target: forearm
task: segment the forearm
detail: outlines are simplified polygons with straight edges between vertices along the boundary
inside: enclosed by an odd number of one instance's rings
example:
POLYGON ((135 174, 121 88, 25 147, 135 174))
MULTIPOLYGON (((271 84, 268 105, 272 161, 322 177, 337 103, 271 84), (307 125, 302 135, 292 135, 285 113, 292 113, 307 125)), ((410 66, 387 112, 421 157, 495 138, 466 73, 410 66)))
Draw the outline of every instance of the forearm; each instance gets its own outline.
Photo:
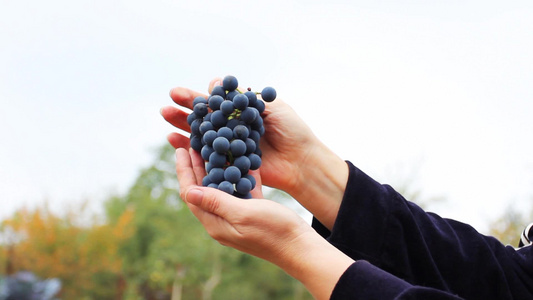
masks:
POLYGON ((461 298, 443 290, 420 286, 415 286, 364 261, 356 262, 314 233, 305 233, 299 240, 294 242, 280 261, 275 262, 289 274, 304 284, 313 296, 318 300, 341 299, 431 299, 436 298, 441 299, 460 300, 461 298))
POLYGON ((279 256, 280 260, 273 262, 283 269, 290 275, 304 284, 304 285, 316 299, 329 299, 339 279, 349 266, 355 262, 350 258, 312 231, 303 235, 291 245, 290 249, 286 251, 285 255, 279 256))
POLYGON ((513 271, 516 267, 514 250, 507 248, 492 238, 481 235, 473 227, 451 220, 442 218, 432 213, 427 213, 419 207, 407 201, 390 186, 380 184, 348 162, 350 173, 348 186, 335 223, 335 229, 324 235, 330 243, 339 248, 355 260, 366 260, 395 276, 398 276, 414 285, 423 285, 436 289, 461 294, 466 298, 489 299, 504 299, 509 292, 524 288, 517 283, 526 282, 513 271), (476 289, 469 284, 465 284, 465 276, 476 276, 476 289), (502 281, 501 278, 512 278, 512 287, 509 281, 502 281), (501 282, 498 286, 490 283, 501 282), (474 275, 470 270, 477 270, 474 275), (480 278, 477 274, 484 274, 480 278))
POLYGON ((322 143, 317 140, 300 165, 300 172, 295 186, 291 188, 288 192, 307 209, 325 226, 331 230, 336 219, 339 208, 343 198, 349 174, 349 169, 345 161, 340 158, 322 143))

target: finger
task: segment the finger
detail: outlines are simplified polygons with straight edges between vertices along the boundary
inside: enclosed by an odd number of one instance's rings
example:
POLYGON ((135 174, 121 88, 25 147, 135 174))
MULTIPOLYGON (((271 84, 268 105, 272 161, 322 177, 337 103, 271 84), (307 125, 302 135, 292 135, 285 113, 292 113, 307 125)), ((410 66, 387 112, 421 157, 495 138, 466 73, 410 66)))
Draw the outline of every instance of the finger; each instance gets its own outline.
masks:
POLYGON ((209 235, 223 245, 228 246, 232 246, 231 240, 240 234, 225 216, 232 215, 231 210, 240 209, 237 207, 232 205, 228 208, 228 201, 232 199, 224 199, 216 198, 222 196, 231 198, 232 196, 216 189, 206 188, 193 188, 186 193, 186 203, 191 211, 202 224, 209 235), (213 196, 213 193, 218 194, 218 191, 224 195, 213 196), (204 196, 206 191, 208 195, 207 197, 204 196))
POLYGON ((166 106, 166 107, 161 108, 160 112, 164 119, 171 124, 176 127, 185 131, 190 132, 190 127, 188 123, 187 124, 187 119, 188 113, 182 110, 175 107, 170 106, 166 106))
POLYGON ((208 97, 206 95, 202 93, 196 92, 187 88, 177 87, 178 88, 173 88, 170 92, 170 96, 176 104, 187 108, 192 109, 192 106, 194 98, 199 97, 197 96, 208 97))
POLYGON ((196 180, 199 185, 203 182, 202 181, 206 174, 205 165, 205 163, 203 159, 199 153, 194 150, 195 149, 189 148, 189 153, 191 160, 193 170, 196 177, 196 180))
MULTIPOLYGON (((191 211, 202 223, 209 222, 220 222, 220 220, 215 220, 219 217, 214 216, 209 212, 204 211, 201 207, 195 205, 191 205, 188 201, 188 191, 197 187, 197 178, 194 172, 193 165, 190 153, 186 150, 182 148, 178 148, 176 151, 176 169, 177 173, 178 181, 180 185, 180 195, 182 199, 186 202, 189 207, 191 211)), ((192 199, 195 200, 194 196, 192 199)))
POLYGON ((197 185, 196 177, 193 169, 191 159, 189 153, 186 149, 182 148, 178 148, 176 151, 176 171, 178 180, 180 187, 180 195, 182 199, 186 200, 186 191, 193 187, 197 185))
POLYGON ((193 187, 187 191, 186 196, 187 203, 196 206, 202 210, 209 213, 220 217, 227 220, 231 220, 235 215, 245 207, 244 200, 239 199, 224 192, 216 189, 203 187, 193 187))
POLYGON ((211 94, 212 91, 215 86, 223 85, 222 84, 222 78, 218 77, 217 77, 210 81, 208 89, 209 94, 211 94))
POLYGON ((188 149, 190 146, 190 141, 189 137, 188 137, 176 132, 172 133, 170 133, 167 137, 168 142, 175 148, 183 148, 188 149))

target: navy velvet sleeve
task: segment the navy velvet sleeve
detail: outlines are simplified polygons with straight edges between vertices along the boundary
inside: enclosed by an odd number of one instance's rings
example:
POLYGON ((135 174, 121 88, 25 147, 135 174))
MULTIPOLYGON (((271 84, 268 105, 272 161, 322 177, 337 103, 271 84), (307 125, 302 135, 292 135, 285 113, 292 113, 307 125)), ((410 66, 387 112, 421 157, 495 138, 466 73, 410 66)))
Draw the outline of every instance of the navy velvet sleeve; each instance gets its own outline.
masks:
POLYGON ((352 299, 379 300, 406 300, 410 299, 453 300, 459 300, 463 299, 452 294, 442 291, 426 287, 414 286, 376 267, 365 261, 360 260, 351 265, 340 278, 331 296, 331 300, 348 300, 352 299))
MULTIPOLYGON (((395 278, 400 278, 410 285, 427 288, 426 292, 444 292, 467 299, 533 299, 533 247, 525 247, 519 250, 502 244, 494 238, 482 235, 470 226, 453 220, 442 218, 435 214, 426 212, 411 202, 407 201, 390 186, 379 184, 348 161, 350 173, 346 190, 337 218, 331 232, 321 225, 317 220, 313 220, 313 227, 333 245, 355 260, 364 260, 395 278)), ((358 282, 339 281, 335 289, 334 294, 357 287, 358 282)), ((350 277, 348 269, 344 276, 350 277)))

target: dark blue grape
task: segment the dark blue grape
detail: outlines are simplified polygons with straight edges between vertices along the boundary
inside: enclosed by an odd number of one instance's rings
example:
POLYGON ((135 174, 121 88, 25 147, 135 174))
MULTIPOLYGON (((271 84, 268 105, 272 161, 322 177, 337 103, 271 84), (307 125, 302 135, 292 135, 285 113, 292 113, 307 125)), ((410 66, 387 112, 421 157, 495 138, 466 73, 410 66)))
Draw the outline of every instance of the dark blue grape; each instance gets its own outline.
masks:
POLYGON ((243 110, 248 107, 248 105, 249 101, 247 96, 243 94, 237 94, 233 99, 233 103, 236 109, 243 110))
POLYGON ((237 119, 231 119, 230 121, 229 119, 226 125, 226 127, 227 127, 232 130, 238 125, 240 125, 240 121, 237 119))
POLYGON ((196 116, 202 118, 208 113, 208 109, 207 104, 203 103, 198 103, 193 107, 193 111, 196 116))
POLYGON ((217 132, 213 130, 210 130, 205 133, 204 133, 203 137, 203 141, 206 145, 211 146, 212 146, 214 140, 217 136, 217 132))
POLYGON ((233 195, 236 197, 243 199, 252 199, 252 196, 250 192, 246 194, 243 194, 245 195, 239 193, 235 191, 233 195))
POLYGON ((236 77, 231 75, 230 75, 223 77, 222 85, 225 90, 230 91, 237 89, 238 85, 238 81, 236 77))
POLYGON ((207 162, 206 165, 206 173, 209 173, 211 169, 212 169, 214 168, 211 162, 207 162))
POLYGON ((256 144, 258 144, 261 136, 259 132, 256 130, 251 130, 250 133, 249 138, 250 138, 256 142, 256 144))
POLYGON ((211 164, 213 168, 221 168, 225 166, 227 161, 226 159, 226 155, 215 152, 213 152, 209 157, 209 161, 211 164))
POLYGON ((248 138, 249 134, 249 130, 246 126, 242 125, 238 125, 233 129, 234 137, 235 138, 243 140, 247 140, 245 139, 248 138))
POLYGON ((213 142, 213 148, 217 153, 224 154, 228 151, 230 147, 230 143, 229 140, 224 137, 217 137, 213 142))
POLYGON ((222 102, 220 106, 220 111, 226 115, 229 115, 234 112, 235 106, 234 108, 233 102, 229 100, 226 100, 222 102))
POLYGON ((209 177, 210 176, 205 176, 202 180, 202 186, 207 186, 212 183, 212 182, 209 177))
POLYGON ((242 177, 237 183, 235 187, 235 189, 239 194, 244 195, 248 194, 252 189, 252 184, 248 178, 242 177))
POLYGON ((247 174, 243 176, 243 178, 247 178, 251 183, 252 185, 252 189, 251 187, 252 191, 254 189, 256 185, 256 181, 255 177, 251 176, 253 175, 247 174))
POLYGON ((257 147, 254 153, 260 157, 262 157, 262 152, 260 148, 258 147, 257 147))
POLYGON ((200 152, 203 146, 202 142, 201 137, 196 135, 192 135, 190 139, 191 149, 192 147, 195 151, 200 152))
POLYGON ((232 183, 237 183, 241 177, 241 173, 239 169, 237 167, 233 166, 228 166, 224 171, 224 179, 232 183))
POLYGON ((241 120, 246 123, 249 124, 253 123, 257 118, 259 114, 256 108, 252 107, 247 107, 249 108, 246 108, 241 112, 240 119, 241 120))
POLYGON ((257 146, 256 142, 252 139, 251 138, 247 138, 245 142, 246 146, 246 153, 244 154, 248 155, 255 152, 257 146))
POLYGON ((211 146, 205 145, 204 145, 201 150, 201 155, 204 160, 209 160, 209 156, 214 152, 214 150, 211 146))
POLYGON ((226 94, 226 99, 231 101, 235 98, 234 97, 240 94, 238 91, 235 90, 233 91, 228 92, 227 96, 226 94))
POLYGON ((223 181, 218 185, 218 189, 227 193, 231 195, 234 193, 234 187, 232 183, 227 181, 223 181))
POLYGON ((211 95, 213 96, 209 97, 208 102, 209 108, 213 110, 213 111, 221 109, 220 108, 221 103, 224 101, 224 98, 218 95, 211 95))
POLYGON ((253 153, 248 156, 248 157, 250 160, 251 164, 250 169, 252 170, 256 170, 260 167, 262 162, 260 156, 254 153, 253 153))
POLYGON ((225 173, 224 169, 220 168, 214 168, 212 169, 211 169, 207 176, 208 176, 211 182, 214 183, 220 184, 223 180, 224 182, 224 173, 225 173))
POLYGON ((206 186, 208 187, 218 189, 218 187, 219 185, 215 183, 211 183, 206 186))
POLYGON ((232 164, 240 170, 241 174, 247 174, 250 169, 251 163, 249 158, 245 156, 239 156, 241 157, 237 157, 232 164))
POLYGON ((210 112, 206 114, 203 119, 205 121, 210 121, 211 119, 212 112, 210 112))
POLYGON ((225 98, 226 94, 226 92, 222 86, 215 86, 212 91, 211 94, 211 95, 215 95, 220 96, 224 98, 225 98))
POLYGON ((191 134, 197 135, 199 136, 201 134, 199 129, 202 122, 202 119, 196 119, 192 122, 191 127, 191 134))
POLYGON ((249 101, 249 106, 251 107, 255 107, 257 101, 257 97, 256 93, 251 91, 248 91, 243 94, 246 95, 248 97, 249 101))
POLYGON ((262 127, 264 122, 263 119, 264 118, 256 118, 250 125, 253 130, 258 130, 262 127))
POLYGON ((193 107, 197 105, 195 104, 202 103, 207 104, 207 100, 202 96, 197 96, 199 97, 195 97, 193 101, 193 107))
POLYGON ((187 117, 187 122, 189 126, 191 125, 194 120, 198 118, 194 113, 193 111, 192 113, 190 113, 187 117))
POLYGON ((236 140, 231 141, 230 146, 230 151, 231 151, 233 156, 236 157, 237 157, 241 156, 245 154, 247 149, 244 141, 239 139, 234 139, 236 140))
POLYGON ((266 87, 262 90, 261 95, 262 99, 267 102, 271 102, 275 100, 277 95, 276 91, 274 88, 270 87, 266 87))
POLYGON ((224 137, 229 140, 232 140, 233 138, 233 130, 227 127, 221 127, 217 132, 217 136, 220 137, 224 137))
POLYGON ((200 124, 199 128, 200 134, 204 134, 208 131, 216 129, 215 128, 211 121, 204 121, 200 124))
POLYGON ((215 111, 214 111, 211 116, 211 121, 214 127, 217 128, 223 127, 227 122, 227 117, 219 110, 215 111))
POLYGON ((263 113, 265 109, 265 105, 264 101, 263 101, 260 99, 258 99, 256 104, 255 107, 261 115, 263 113))

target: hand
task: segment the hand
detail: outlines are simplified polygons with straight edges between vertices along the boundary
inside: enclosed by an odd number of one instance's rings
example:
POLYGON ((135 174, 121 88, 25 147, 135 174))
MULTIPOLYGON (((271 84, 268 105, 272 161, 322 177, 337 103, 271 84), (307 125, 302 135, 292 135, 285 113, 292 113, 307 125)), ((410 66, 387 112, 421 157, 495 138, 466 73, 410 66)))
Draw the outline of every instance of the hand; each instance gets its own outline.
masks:
POLYGON ((277 203, 268 200, 258 199, 245 200, 237 198, 218 190, 197 185, 205 173, 202 158, 192 149, 188 151, 180 147, 176 152, 176 167, 182 198, 210 235, 222 244, 264 259, 277 265, 303 283, 317 299, 328 299, 338 279, 353 261, 322 238, 302 219, 291 210, 277 203))
MULTIPOLYGON (((313 231, 304 220, 291 210, 273 201, 261 199, 251 199, 247 200, 239 199, 221 191, 214 189, 200 186, 196 183, 204 176, 203 162, 200 156, 192 148, 188 152, 181 148, 176 151, 176 167, 180 188, 181 196, 189 206, 191 210, 204 226, 210 235, 222 244, 264 259, 273 262, 284 256, 285 246, 296 240, 302 235, 313 231)), ((260 187, 254 196, 262 197, 260 187)), ((260 186, 260 179, 257 184, 260 186)))
MULTIPOLYGON (((287 104, 277 98, 274 102, 266 103, 266 108, 263 116, 266 133, 260 141, 260 147, 263 153, 261 171, 262 180, 266 185, 286 191, 294 197, 327 227, 331 229, 335 219, 343 196, 348 174, 348 169, 344 161, 339 158, 317 139, 310 129, 287 104)), ((188 113, 178 108, 169 106, 162 109, 161 113, 168 122, 189 133, 190 129, 186 121, 188 113)), ((176 88, 171 91, 170 96, 179 106, 191 109, 193 100, 197 96, 207 96, 185 88, 176 88)), ((189 148, 189 138, 179 133, 172 133, 167 138, 172 145, 177 148, 189 148)), ((209 86, 209 92, 216 85, 220 85, 221 79, 214 79, 209 86)))

